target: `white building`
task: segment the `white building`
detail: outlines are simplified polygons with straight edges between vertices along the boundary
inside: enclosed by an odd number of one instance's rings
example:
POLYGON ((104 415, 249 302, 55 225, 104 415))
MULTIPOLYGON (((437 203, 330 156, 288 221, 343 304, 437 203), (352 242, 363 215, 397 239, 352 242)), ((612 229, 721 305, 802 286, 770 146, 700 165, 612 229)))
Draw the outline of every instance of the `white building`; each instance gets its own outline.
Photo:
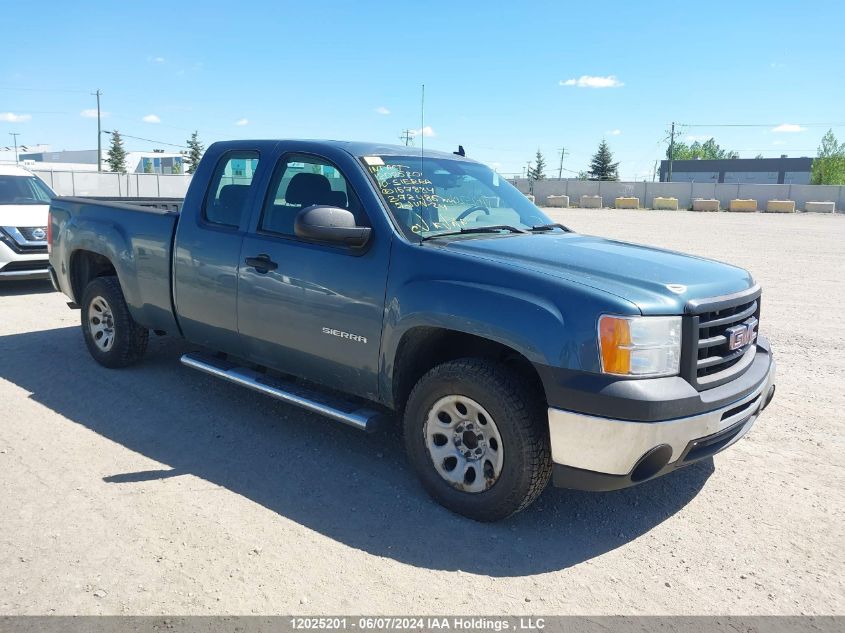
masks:
MULTIPOLYGON (((19 153, 19 164, 30 169, 64 171, 97 171, 97 150, 50 151, 42 146, 38 150, 19 153)), ((184 174, 185 165, 183 156, 177 152, 153 151, 126 152, 126 167, 128 173, 184 174)), ((104 150, 102 160, 103 170, 107 172, 106 153, 104 150)))

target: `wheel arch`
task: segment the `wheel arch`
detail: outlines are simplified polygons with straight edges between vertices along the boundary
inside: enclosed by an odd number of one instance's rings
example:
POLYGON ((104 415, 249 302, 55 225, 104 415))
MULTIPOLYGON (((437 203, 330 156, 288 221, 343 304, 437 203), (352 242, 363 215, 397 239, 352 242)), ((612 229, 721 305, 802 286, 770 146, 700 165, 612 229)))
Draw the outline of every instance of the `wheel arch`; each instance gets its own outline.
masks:
POLYGON ((539 374, 533 363, 520 351, 504 343, 463 331, 435 326, 416 326, 405 331, 399 341, 389 373, 388 390, 385 404, 401 412, 410 392, 421 377, 436 366, 449 361, 468 357, 485 359, 508 366, 521 375, 529 386, 545 403, 545 391, 539 374))
POLYGON ((69 278, 74 301, 79 305, 86 287, 92 280, 98 277, 111 276, 119 277, 115 266, 108 257, 100 253, 84 249, 78 249, 73 252, 69 259, 69 278))

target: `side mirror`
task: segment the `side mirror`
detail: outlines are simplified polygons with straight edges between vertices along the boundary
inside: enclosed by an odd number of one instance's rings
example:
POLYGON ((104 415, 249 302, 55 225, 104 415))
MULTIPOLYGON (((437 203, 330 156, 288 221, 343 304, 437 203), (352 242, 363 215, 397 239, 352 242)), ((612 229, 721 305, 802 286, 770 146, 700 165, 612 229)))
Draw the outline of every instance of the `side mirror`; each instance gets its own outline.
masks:
POLYGON ((300 238, 317 242, 342 245, 354 248, 363 247, 369 240, 372 228, 356 226, 354 215, 346 209, 324 205, 313 205, 302 210, 295 219, 294 228, 295 235, 300 238))

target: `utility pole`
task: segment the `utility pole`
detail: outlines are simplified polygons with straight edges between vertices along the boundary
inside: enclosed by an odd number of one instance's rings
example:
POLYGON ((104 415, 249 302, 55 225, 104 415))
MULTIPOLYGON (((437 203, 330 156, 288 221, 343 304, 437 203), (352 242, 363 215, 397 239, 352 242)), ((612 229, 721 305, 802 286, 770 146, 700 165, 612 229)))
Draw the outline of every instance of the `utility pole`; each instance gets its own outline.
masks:
POLYGON ((17 136, 21 134, 18 133, 8 133, 13 136, 14 142, 15 165, 19 165, 18 161, 17 140, 17 136))
POLYGON ((101 130, 101 117, 100 100, 101 92, 98 88, 95 93, 90 93, 94 96, 96 96, 97 106, 97 134, 98 140, 97 144, 98 158, 97 162, 98 168, 98 172, 102 172, 102 165, 101 130))
POLYGON ((404 141, 405 146, 409 146, 414 137, 412 130, 408 129, 404 129, 402 134, 399 138, 404 141))
POLYGON ((562 179, 563 161, 564 157, 566 154, 565 147, 561 147, 559 151, 560 155, 559 175, 558 178, 559 180, 562 179))
POLYGON ((671 123, 670 139, 669 152, 668 171, 667 182, 672 182, 672 174, 674 151, 675 127, 675 122, 671 123))

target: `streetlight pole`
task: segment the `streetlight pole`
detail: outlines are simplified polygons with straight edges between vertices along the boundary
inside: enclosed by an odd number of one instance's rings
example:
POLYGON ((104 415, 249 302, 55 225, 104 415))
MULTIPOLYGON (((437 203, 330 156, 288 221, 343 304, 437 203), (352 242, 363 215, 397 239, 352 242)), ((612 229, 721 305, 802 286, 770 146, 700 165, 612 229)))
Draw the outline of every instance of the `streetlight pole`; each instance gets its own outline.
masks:
POLYGON ((15 164, 18 165, 19 163, 18 159, 17 142, 17 136, 21 134, 18 133, 8 133, 13 136, 14 142, 14 146, 15 164))
POLYGON ((97 106, 97 119, 98 141, 97 145, 98 157, 97 163, 98 167, 98 172, 102 172, 102 155, 101 140, 102 136, 101 127, 101 119, 100 100, 101 92, 98 88, 95 93, 90 93, 94 96, 96 96, 97 106))

